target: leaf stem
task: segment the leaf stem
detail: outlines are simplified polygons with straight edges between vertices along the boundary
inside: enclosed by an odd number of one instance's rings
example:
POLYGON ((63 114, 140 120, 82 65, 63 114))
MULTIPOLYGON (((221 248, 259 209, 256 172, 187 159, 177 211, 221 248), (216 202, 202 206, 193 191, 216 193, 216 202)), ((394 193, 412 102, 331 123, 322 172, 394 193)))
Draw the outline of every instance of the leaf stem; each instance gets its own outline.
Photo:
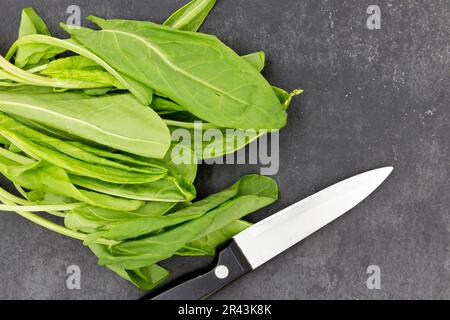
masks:
POLYGON ((9 201, 16 203, 14 204, 27 205, 33 204, 35 203, 28 200, 20 198, 10 193, 4 189, 0 187, 0 196, 5 199, 9 201))
POLYGON ((57 211, 66 211, 75 209, 85 205, 85 204, 81 202, 76 203, 60 204, 38 205, 40 204, 32 205, 10 205, 6 204, 2 205, 0 203, 0 211, 4 211, 25 212, 34 212, 57 211))
POLYGON ((188 12, 183 16, 178 19, 172 26, 172 27, 176 29, 180 29, 182 28, 193 21, 209 4, 209 2, 207 1, 200 1, 193 6, 190 11, 186 11, 188 12))
POLYGON ((2 156, 8 159, 23 165, 30 165, 36 162, 35 160, 29 158, 10 151, 4 148, 0 147, 0 156, 2 156))
POLYGON ((21 186, 16 183, 13 182, 13 184, 16 189, 19 193, 24 199, 29 200, 28 198, 28 194, 27 193, 21 186))
POLYGON ((45 65, 41 65, 27 70, 27 72, 32 73, 37 73, 41 71, 46 70, 48 68, 48 64, 43 64, 45 65))
POLYGON ((98 83, 86 81, 76 80, 72 80, 68 79, 64 80, 60 79, 45 77, 29 72, 15 66, 2 56, 0 54, 0 67, 4 69, 4 71, 8 72, 16 77, 16 82, 27 84, 32 84, 36 86, 53 87, 57 88, 72 89, 99 88, 104 87, 104 85, 98 83))
MULTIPOLYGON (((190 122, 185 122, 177 121, 173 120, 163 119, 164 123, 169 126, 178 127, 188 129, 196 129, 198 125, 199 124, 197 124, 190 122)), ((211 123, 206 123, 202 122, 201 124, 201 128, 205 130, 210 129, 218 129, 221 128, 211 123)))
MULTIPOLYGON (((17 214, 30 221, 45 228, 63 235, 76 239, 83 241, 87 239, 87 234, 74 231, 55 223, 41 217, 35 214, 28 212, 16 212, 17 214)), ((119 242, 113 240, 109 240, 101 238, 96 240, 96 243, 108 246, 112 246, 118 244, 119 242)), ((14 203, 0 196, 0 200, 5 203, 11 205, 14 203)))
POLYGON ((20 45, 29 44, 46 44, 52 46, 57 47, 71 51, 87 58, 95 62, 101 66, 107 71, 114 77, 132 93, 142 102, 148 100, 144 97, 118 72, 105 61, 93 53, 82 46, 73 42, 69 40, 63 40, 49 36, 41 35, 29 35, 21 38, 16 41, 11 47, 6 56, 6 59, 11 59, 14 54, 17 50, 20 45))
POLYGON ((27 81, 7 72, 4 70, 0 68, 0 75, 2 79, 13 81, 16 83, 23 85, 33 85, 33 82, 27 81))

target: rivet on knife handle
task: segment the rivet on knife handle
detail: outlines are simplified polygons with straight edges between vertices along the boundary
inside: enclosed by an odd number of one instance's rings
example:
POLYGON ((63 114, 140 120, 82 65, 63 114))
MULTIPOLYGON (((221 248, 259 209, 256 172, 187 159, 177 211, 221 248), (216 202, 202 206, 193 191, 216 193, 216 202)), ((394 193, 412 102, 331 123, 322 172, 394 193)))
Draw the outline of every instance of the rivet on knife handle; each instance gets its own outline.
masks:
POLYGON ((214 293, 251 270, 253 270, 241 252, 238 246, 232 241, 229 246, 228 246, 220 252, 216 266, 208 272, 169 289, 158 295, 151 298, 153 300, 198 300, 205 299, 214 293))

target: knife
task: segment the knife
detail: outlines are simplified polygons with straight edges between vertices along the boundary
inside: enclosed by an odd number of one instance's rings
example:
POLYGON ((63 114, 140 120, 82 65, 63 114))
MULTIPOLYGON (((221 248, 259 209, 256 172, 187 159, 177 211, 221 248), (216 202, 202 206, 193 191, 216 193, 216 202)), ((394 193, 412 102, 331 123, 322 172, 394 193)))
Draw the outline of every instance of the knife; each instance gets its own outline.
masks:
MULTIPOLYGON (((196 300, 205 299, 241 276, 255 269, 350 210, 372 193, 392 173, 393 167, 385 167, 363 173, 344 180, 312 195, 274 214, 250 227, 233 237, 231 243, 219 253, 216 266, 205 273, 171 288, 158 295, 152 297, 152 300, 196 300)), ((148 295, 142 299, 149 299, 148 295)))

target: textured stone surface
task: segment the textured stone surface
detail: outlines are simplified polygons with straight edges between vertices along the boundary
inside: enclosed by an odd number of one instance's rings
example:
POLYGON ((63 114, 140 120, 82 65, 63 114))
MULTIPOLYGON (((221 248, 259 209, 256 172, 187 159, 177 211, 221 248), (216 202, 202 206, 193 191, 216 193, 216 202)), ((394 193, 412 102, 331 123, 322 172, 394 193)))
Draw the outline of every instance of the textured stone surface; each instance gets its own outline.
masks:
MULTIPOLYGON (((279 203, 251 216, 256 221, 326 186, 359 172, 391 164, 397 169, 382 188, 349 213, 265 265, 216 294, 214 299, 385 299, 450 298, 449 140, 450 64, 450 3, 446 0, 347 1, 289 0, 219 0, 217 6, 202 30, 216 34, 240 53, 249 53, 261 49, 267 52, 269 63, 265 73, 274 84, 288 88, 302 87, 307 92, 291 106, 289 126, 281 132, 281 157, 279 174, 275 177, 280 184, 281 196, 279 203), (366 9, 371 4, 379 4, 382 15, 381 30, 370 31, 366 27, 366 9), (381 290, 368 290, 365 284, 369 264, 381 267, 381 290)), ((47 231, 12 214, 2 214, 0 220, 0 299, 136 299, 142 293, 109 271, 96 265, 96 258, 78 242, 47 231), (71 264, 80 265, 82 274, 81 290, 66 290, 66 268, 71 264)), ((21 7, 33 5, 49 23, 52 30, 58 30, 57 22, 67 20, 66 9, 69 4, 79 4, 83 14, 161 21, 184 1, 113 1, 48 0, 44 1, 2 0, 0 6, 0 47, 3 53, 15 38, 21 7)), ((229 185, 244 173, 257 172, 258 166, 217 165, 201 167, 197 183, 201 195, 206 195, 229 185)), ((209 259, 177 259, 168 262, 179 274, 206 263, 209 259)))

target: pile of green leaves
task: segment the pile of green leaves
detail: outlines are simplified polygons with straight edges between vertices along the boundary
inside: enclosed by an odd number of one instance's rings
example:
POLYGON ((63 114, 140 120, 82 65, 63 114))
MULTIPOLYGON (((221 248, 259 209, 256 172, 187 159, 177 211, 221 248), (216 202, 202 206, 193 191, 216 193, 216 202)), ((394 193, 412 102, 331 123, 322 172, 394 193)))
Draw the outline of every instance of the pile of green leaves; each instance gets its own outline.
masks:
MULTIPOLYGON (((0 56, 0 172, 15 185, 21 197, 0 188, 1 211, 12 211, 44 227, 67 236, 81 240, 98 256, 99 262, 142 289, 150 290, 166 279, 170 272, 157 264, 173 255, 188 256, 213 255, 216 247, 249 226, 242 217, 274 202, 278 196, 277 185, 272 179, 256 175, 245 176, 229 188, 195 202, 196 190, 193 184, 197 170, 197 159, 207 158, 203 149, 171 144, 171 133, 178 127, 192 131, 215 128, 224 132, 227 128, 277 130, 286 125, 287 110, 293 96, 302 92, 298 89, 291 93, 270 85, 260 72, 264 68, 265 55, 261 52, 241 57, 214 36, 197 32, 214 5, 216 0, 193 0, 170 16, 163 25, 143 21, 91 19, 101 30, 61 25, 72 37, 65 40, 52 37, 44 21, 30 7, 23 10, 18 39, 4 57, 0 56), (55 223, 34 212, 44 212, 64 219, 64 225, 55 223), (196 128, 196 121, 203 121, 203 129, 196 128)), ((214 142, 222 145, 221 155, 236 151, 261 134, 257 130, 248 141, 236 144, 237 136, 227 133, 222 141, 214 142)))

